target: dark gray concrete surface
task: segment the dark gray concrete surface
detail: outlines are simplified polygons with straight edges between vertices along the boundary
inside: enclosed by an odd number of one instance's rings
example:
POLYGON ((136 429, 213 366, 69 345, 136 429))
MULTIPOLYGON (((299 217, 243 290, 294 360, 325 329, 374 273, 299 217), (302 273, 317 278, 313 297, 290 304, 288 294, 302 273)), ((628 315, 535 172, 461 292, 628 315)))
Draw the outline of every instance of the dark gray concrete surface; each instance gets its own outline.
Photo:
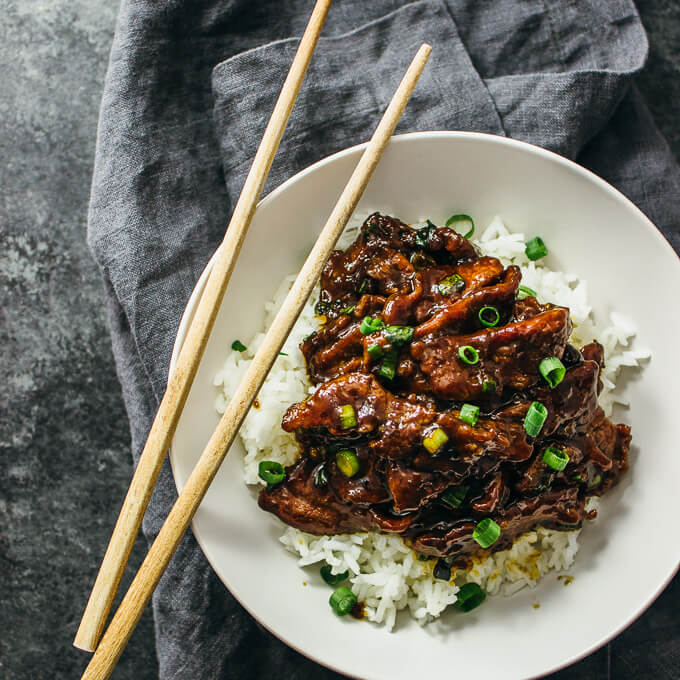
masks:
MULTIPOLYGON (((98 108, 118 3, 114 0, 0 0, 0 347, 0 665, 0 679, 78 678, 88 658, 70 645, 131 472, 127 422, 112 358, 98 273, 85 244, 85 223, 98 108)), ((651 42, 650 63, 638 82, 676 155, 680 157, 680 3, 668 0, 646 0, 639 5, 651 42)), ((120 680, 147 680, 157 676, 151 617, 147 611, 113 675, 120 680)), ((653 658, 656 626, 646 614, 618 640, 625 646, 625 635, 647 635, 653 658)), ((135 569, 144 551, 139 542, 130 565, 135 569)), ((564 678, 579 678, 578 666, 559 674, 564 678)), ((624 667, 611 669, 613 677, 626 677, 624 667)), ((606 675, 610 659, 602 652, 602 671, 606 675)), ((664 607, 664 595, 654 607, 664 607)))

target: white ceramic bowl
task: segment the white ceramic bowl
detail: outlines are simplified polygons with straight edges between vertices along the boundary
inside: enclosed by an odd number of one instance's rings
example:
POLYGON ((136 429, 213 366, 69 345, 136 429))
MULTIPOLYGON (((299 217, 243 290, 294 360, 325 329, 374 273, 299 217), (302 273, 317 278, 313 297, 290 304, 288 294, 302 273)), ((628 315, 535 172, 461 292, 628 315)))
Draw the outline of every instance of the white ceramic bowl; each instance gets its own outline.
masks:
MULTIPOLYGON (((523 591, 510 598, 492 598, 469 615, 445 614, 440 621, 422 628, 404 616, 393 634, 375 625, 334 617, 328 606, 329 588, 319 579, 317 567, 304 572, 277 540, 285 525, 257 507, 254 493, 242 481, 242 446, 236 442, 194 519, 193 532, 214 570, 233 594, 256 619, 287 644, 323 664, 351 676, 375 679, 450 676, 502 679, 534 677, 560 668, 588 654, 621 631, 651 603, 676 571, 680 558, 677 522, 680 511, 678 443, 680 439, 680 363, 678 359, 680 264, 671 248, 645 216, 616 190, 576 164, 533 146, 503 138, 473 133, 423 132, 393 138, 359 206, 358 211, 378 210, 410 222, 427 215, 437 224, 454 212, 468 212, 481 228, 499 213, 511 229, 542 236, 551 249, 547 265, 586 278, 597 319, 604 319, 613 308, 632 318, 639 328, 639 341, 654 352, 648 365, 626 383, 631 408, 615 415, 633 426, 632 468, 621 484, 604 498, 598 521, 585 527, 568 589, 549 574, 536 589, 523 591)), ((183 487, 218 419, 212 382, 234 338, 249 338, 262 327, 264 302, 271 298, 281 279, 299 268, 364 148, 356 146, 325 159, 293 177, 260 202, 172 445, 171 461, 178 489, 183 487)), ((206 277, 205 271, 189 302, 180 327, 173 355, 174 362, 206 277)))

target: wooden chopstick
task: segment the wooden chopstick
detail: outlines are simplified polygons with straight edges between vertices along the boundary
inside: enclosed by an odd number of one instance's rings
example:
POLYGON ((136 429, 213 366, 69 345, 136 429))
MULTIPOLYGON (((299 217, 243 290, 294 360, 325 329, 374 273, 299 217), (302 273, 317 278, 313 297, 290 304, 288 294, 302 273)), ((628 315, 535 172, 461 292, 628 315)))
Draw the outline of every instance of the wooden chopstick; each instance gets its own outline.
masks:
POLYGON ((110 676, 142 613, 236 436, 246 415, 322 271, 325 263, 354 210, 392 134, 431 52, 431 47, 425 43, 420 48, 400 84, 377 128, 273 322, 231 401, 149 551, 83 675, 81 680, 104 680, 110 676))
POLYGON ((74 646, 87 651, 94 651, 102 632, 136 537, 197 370, 244 239, 321 32, 332 0, 317 0, 296 54, 257 151, 235 208, 224 239, 217 251, 217 256, 186 338, 156 415, 126 496, 75 638, 74 646))

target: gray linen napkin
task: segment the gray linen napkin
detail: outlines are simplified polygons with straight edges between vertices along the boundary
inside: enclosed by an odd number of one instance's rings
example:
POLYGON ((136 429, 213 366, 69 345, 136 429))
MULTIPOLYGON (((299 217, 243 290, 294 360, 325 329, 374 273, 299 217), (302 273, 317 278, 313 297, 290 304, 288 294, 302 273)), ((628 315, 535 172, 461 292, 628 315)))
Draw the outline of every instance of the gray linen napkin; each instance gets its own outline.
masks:
MULTIPOLYGON (((122 0, 101 110, 87 239, 104 276, 116 363, 132 428, 133 455, 137 460, 166 381, 170 352, 182 311, 203 267, 221 239, 232 208, 313 4, 312 0, 166 0, 122 0)), ((368 138, 396 83, 421 41, 432 43, 434 54, 397 130, 459 129, 484 131, 530 141, 580 161, 622 190, 648 214, 678 250, 680 173, 631 80, 646 59, 647 40, 633 4, 627 0, 495 0, 429 0, 407 3, 396 0, 336 0, 267 184, 267 191, 319 158, 368 138)), ((185 678, 336 677, 266 634, 236 603, 211 570, 191 534, 185 538, 153 598, 160 676, 165 680, 185 678)), ((652 671, 655 677, 675 677, 671 662, 680 647, 678 624, 664 618, 651 626, 659 641, 654 658, 646 658, 646 639, 607 648, 577 665, 574 678, 606 678, 619 658, 631 674, 652 671)), ((177 494, 166 462, 142 527, 149 541, 153 539, 177 494)))

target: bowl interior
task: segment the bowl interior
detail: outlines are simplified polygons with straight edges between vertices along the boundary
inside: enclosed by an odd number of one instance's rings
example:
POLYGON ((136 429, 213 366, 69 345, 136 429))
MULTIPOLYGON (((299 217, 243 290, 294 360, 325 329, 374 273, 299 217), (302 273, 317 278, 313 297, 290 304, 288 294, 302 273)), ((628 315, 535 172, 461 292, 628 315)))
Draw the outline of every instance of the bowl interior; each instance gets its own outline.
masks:
MULTIPOLYGON (((424 629, 404 616, 391 634, 378 627, 334 617, 327 604, 329 589, 318 576, 318 569, 301 570, 277 540, 285 526, 256 506, 255 495, 242 481, 242 446, 236 442, 195 517, 192 529, 214 570, 250 613, 285 642, 322 663, 350 675, 368 678, 404 678, 436 672, 474 673, 475 678, 529 677, 549 672, 588 653, 624 627, 651 602, 676 569, 680 558, 680 542, 668 538, 680 506, 675 486, 680 474, 676 443, 680 438, 678 363, 676 344, 680 326, 675 296, 680 288, 680 267, 676 255, 647 219, 616 191, 576 165, 540 149, 506 139, 471 133, 416 133, 392 140, 356 212, 378 210, 409 222, 428 217, 438 224, 455 212, 469 213, 481 229, 498 213, 512 230, 542 236, 550 250, 547 265, 585 278, 597 321, 605 320, 613 309, 633 319, 639 330, 638 341, 654 353, 645 368, 624 380, 630 408, 614 415, 633 426, 632 471, 603 501, 598 521, 585 527, 568 589, 550 573, 535 590, 524 590, 511 598, 493 598, 468 615, 447 614, 424 629)), ((173 442, 171 460, 177 486, 182 488, 218 420, 214 407, 217 390, 211 383, 234 339, 247 340, 262 327, 264 302, 270 299, 283 277, 298 270, 358 159, 361 148, 353 148, 325 160, 290 179, 261 203, 251 226, 173 442)), ((204 274, 186 310, 173 355, 174 361, 205 278, 204 274)))

